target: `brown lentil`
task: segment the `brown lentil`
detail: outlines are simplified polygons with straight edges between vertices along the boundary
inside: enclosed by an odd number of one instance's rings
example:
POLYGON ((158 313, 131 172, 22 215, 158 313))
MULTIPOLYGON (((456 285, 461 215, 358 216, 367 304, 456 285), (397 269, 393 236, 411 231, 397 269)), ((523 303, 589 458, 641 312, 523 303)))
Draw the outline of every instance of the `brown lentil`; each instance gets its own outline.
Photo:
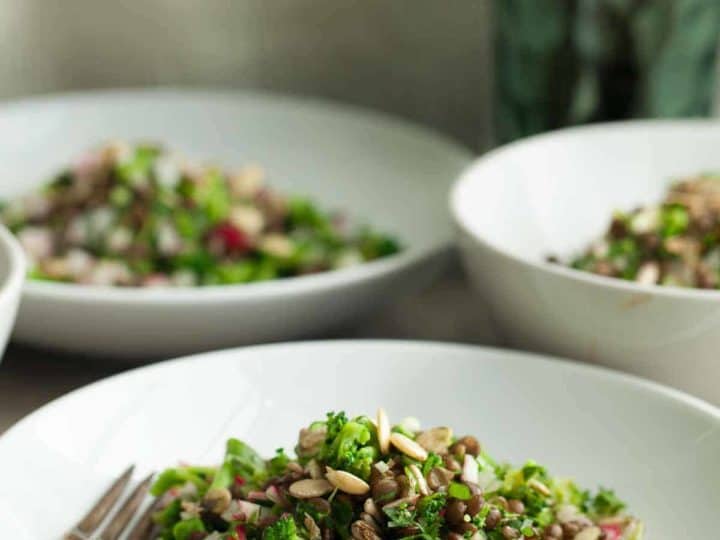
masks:
POLYGON ((452 500, 447 506, 445 516, 446 520, 452 525, 459 525, 464 523, 464 517, 467 509, 467 505, 463 502, 459 500, 452 500))
POLYGON ((556 539, 559 540, 563 538, 563 529, 559 524, 555 523, 546 527, 544 533, 544 540, 552 540, 556 539))
POLYGON ((492 508, 489 512, 486 518, 486 527, 491 530, 496 528, 500 522, 502 518, 501 512, 496 508, 492 508))
POLYGON ((523 502, 517 499, 512 499, 507 502, 509 512, 517 514, 524 514, 525 508, 523 502))
POLYGON ((520 534, 518 530, 512 527, 508 526, 503 526, 501 530, 501 534, 505 539, 510 540, 519 538, 520 534))
POLYGON ((320 513, 329 513, 331 510, 331 506, 327 499, 317 497, 319 498, 313 498, 308 500, 308 504, 309 503, 320 513))
POLYGON ((472 523, 468 522, 464 522, 455 527, 456 530, 464 535, 470 535, 474 534, 477 530, 477 526, 472 523))
POLYGON ((476 437, 470 436, 465 436, 461 438, 456 442, 461 444, 466 448, 466 452, 476 457, 479 455, 481 448, 479 442, 476 437))
POLYGON ((467 450, 464 444, 460 442, 455 442, 450 448, 451 454, 455 456, 459 461, 463 461, 465 455, 467 450))
POLYGON ((475 494, 470 499, 467 504, 467 512, 471 517, 475 517, 480 511, 484 505, 484 500, 483 496, 479 494, 475 494))
POLYGON ((458 461, 452 456, 447 455, 443 457, 443 461, 446 468, 451 471, 456 472, 461 471, 462 467, 458 461))
POLYGON ((397 480, 393 478, 383 478, 371 486, 371 491, 373 499, 382 502, 386 502, 395 499, 400 494, 400 486, 397 480))

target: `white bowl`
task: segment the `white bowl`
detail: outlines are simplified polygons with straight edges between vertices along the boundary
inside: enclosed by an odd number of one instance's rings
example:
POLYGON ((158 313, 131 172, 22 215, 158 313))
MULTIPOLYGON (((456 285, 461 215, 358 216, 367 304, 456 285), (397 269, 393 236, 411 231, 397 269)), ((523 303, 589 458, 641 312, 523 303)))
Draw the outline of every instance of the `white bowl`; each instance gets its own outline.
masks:
POLYGON ((0 224, 0 361, 2 361, 3 354, 12 328, 14 323, 26 270, 25 257, 19 245, 10 232, 0 224))
POLYGON ((472 281, 490 307, 491 314, 503 336, 515 347, 548 352, 602 364, 673 385, 720 404, 720 292, 641 285, 577 271, 543 261, 547 255, 555 254, 566 257, 579 252, 605 231, 613 210, 659 201, 672 178, 708 170, 720 170, 720 124, 710 121, 649 121, 611 124, 565 130, 520 141, 485 155, 463 174, 451 193, 451 207, 460 230, 461 251, 472 281))
POLYGON ((712 538, 720 502, 720 410, 682 393, 618 373, 523 353, 477 347, 411 342, 341 341, 263 346, 210 353, 127 372, 92 385, 53 402, 18 423, 0 438, 0 538, 18 540, 45 540, 58 537, 78 519, 114 477, 130 463, 137 463, 137 478, 177 463, 216 464, 221 458, 225 439, 231 436, 242 438, 267 456, 280 446, 293 449, 299 428, 331 411, 344 410, 350 414, 373 413, 378 406, 385 407, 394 421, 413 414, 427 426, 450 424, 457 432, 477 435, 490 454, 519 464, 532 457, 559 476, 572 477, 588 488, 611 486, 648 525, 647 540, 666 540, 712 538), (38 485, 49 504, 28 504, 38 497, 38 485))
POLYGON ((30 100, 0 107, 0 198, 17 195, 38 186, 80 152, 112 138, 156 140, 193 157, 232 166, 256 161, 266 166, 271 184, 292 193, 307 194, 329 207, 343 209, 353 218, 395 234, 407 247, 401 254, 354 268, 304 277, 247 285, 159 290, 106 288, 31 281, 26 285, 15 334, 18 341, 60 349, 128 358, 178 354, 228 346, 314 335, 344 323, 428 282, 439 271, 452 238, 451 218, 441 202, 454 177, 470 162, 470 152, 429 131, 383 115, 320 102, 238 93, 157 90, 88 93, 30 100))

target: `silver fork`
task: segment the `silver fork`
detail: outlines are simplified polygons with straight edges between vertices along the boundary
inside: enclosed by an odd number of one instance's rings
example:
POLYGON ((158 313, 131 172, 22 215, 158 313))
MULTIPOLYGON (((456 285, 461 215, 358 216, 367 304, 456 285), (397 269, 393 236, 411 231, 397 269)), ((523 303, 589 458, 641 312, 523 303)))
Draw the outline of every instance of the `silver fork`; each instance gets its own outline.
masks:
MULTIPOLYGON (((103 540, 116 540, 120 538, 137 513, 148 493, 154 474, 150 475, 137 485, 125 499, 123 503, 119 504, 128 485, 133 475, 134 466, 131 466, 117 479, 73 529, 63 536, 63 540, 88 540, 96 538, 103 540), (105 526, 102 526, 105 520, 115 508, 119 508, 105 526)), ((126 536, 126 540, 150 540, 154 527, 152 516, 157 507, 157 500, 141 516, 126 536)))

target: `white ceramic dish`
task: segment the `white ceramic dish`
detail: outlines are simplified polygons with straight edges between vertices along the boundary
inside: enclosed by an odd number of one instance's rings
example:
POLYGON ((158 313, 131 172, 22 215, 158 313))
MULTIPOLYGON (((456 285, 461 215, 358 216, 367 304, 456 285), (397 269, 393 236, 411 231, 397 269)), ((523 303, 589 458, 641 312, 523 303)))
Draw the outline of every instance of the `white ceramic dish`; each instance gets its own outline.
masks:
POLYGON ((408 248, 400 255, 346 270, 260 284, 189 289, 151 290, 115 289, 29 281, 25 289, 15 336, 21 342, 73 351, 130 358, 176 354, 316 334, 343 323, 426 283, 439 269, 452 239, 451 218, 441 202, 455 175, 470 162, 469 152, 434 133, 379 114, 313 101, 250 94, 161 90, 90 93, 28 100, 0 107, 0 198, 16 195, 38 186, 80 152, 111 138, 157 140, 187 155, 232 166, 257 161, 267 169, 270 183, 288 192, 310 195, 329 207, 346 210, 349 216, 396 234, 408 248))
POLYGON ((612 124, 566 130, 523 140, 485 155, 463 174, 451 193, 451 207, 461 232, 461 249, 472 281, 488 304, 499 329, 512 345, 599 363, 649 377, 720 404, 720 292, 640 285, 585 273, 543 262, 550 253, 566 257, 578 252, 604 232, 613 210, 658 201, 672 178, 708 170, 720 170, 720 124, 712 121, 650 121, 612 124))
POLYGON ((0 225, 0 361, 1 361, 9 335, 14 324, 26 269, 25 257, 20 247, 9 231, 0 225))
POLYGON ((128 462, 138 463, 138 477, 181 461, 214 464, 222 454, 225 438, 238 435, 268 455, 280 446, 293 447, 299 427, 331 410, 345 410, 350 414, 372 412, 382 404, 396 420, 408 415, 418 416, 426 426, 451 423, 460 432, 477 434, 490 453, 519 463, 532 456, 557 475, 572 476, 587 487, 612 486, 648 524, 648 540, 709 539, 716 528, 720 494, 720 410, 681 393, 617 373, 522 353, 467 346, 404 342, 343 341, 262 346, 211 353, 131 371, 90 386, 51 403, 14 426, 0 440, 0 537, 16 540, 46 540, 56 538, 75 521, 128 462), (39 497, 48 504, 28 504, 39 497))

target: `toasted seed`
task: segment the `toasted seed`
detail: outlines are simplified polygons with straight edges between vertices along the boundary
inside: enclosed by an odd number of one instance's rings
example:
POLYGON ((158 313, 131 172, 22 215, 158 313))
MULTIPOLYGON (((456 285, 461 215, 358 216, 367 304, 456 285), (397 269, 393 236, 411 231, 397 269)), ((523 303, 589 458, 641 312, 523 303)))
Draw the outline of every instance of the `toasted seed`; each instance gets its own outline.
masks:
POLYGON ((307 499, 319 497, 325 495, 333 490, 333 485, 328 480, 322 479, 303 479, 292 483, 289 487, 289 493, 294 497, 301 499, 307 499))
POLYGON ((434 490, 437 490, 441 487, 446 487, 449 485, 455 474, 451 471, 442 467, 435 467, 428 472, 426 479, 429 487, 434 490))
POLYGON ((417 443, 429 452, 433 452, 441 455, 447 453, 452 440, 452 430, 447 427, 437 427, 425 431, 419 434, 416 440, 417 443))
POLYGON ((366 513, 372 516, 377 520, 382 520, 382 515, 380 511, 372 498, 367 498, 364 503, 363 508, 366 513))
POLYGON ((600 528, 592 526, 594 527, 589 527, 582 530, 574 536, 573 540, 598 540, 601 536, 602 532, 600 528))
POLYGON ((310 515, 305 512, 304 520, 304 524, 309 534, 309 540, 321 540, 321 531, 314 519, 310 515))
POLYGON ((352 474, 345 471, 335 470, 328 468, 326 475, 327 480, 335 487, 344 492, 353 495, 362 495, 370 491, 370 486, 362 479, 352 474))
POLYGON ((202 506, 210 512, 217 514, 222 514, 229 506, 232 499, 230 491, 222 486, 209 489, 203 498, 202 506))
POLYGON ((300 431, 297 452, 300 457, 307 456, 313 456, 319 449, 325 440, 326 436, 326 428, 324 426, 313 429, 304 428, 300 431))
POLYGON ((415 503, 419 498, 419 496, 412 496, 408 497, 400 498, 394 501, 383 506, 383 510, 394 508, 398 506, 405 505, 409 506, 415 503))
POLYGON ((366 512, 361 512, 360 515, 360 519, 364 521, 373 527, 376 531, 380 532, 380 527, 378 523, 373 516, 372 516, 366 512))
POLYGON ((379 408, 377 412, 377 427, 379 447, 382 454, 388 454, 390 449, 390 435, 391 437, 389 420, 386 412, 383 408, 379 408))
POLYGON ((364 521, 359 520, 352 523, 351 529, 352 537, 356 540, 381 540, 381 537, 377 534, 375 530, 371 525, 364 521))
POLYGON ((547 496, 551 496, 551 491, 545 484, 533 478, 527 481, 527 485, 542 495, 547 496))
POLYGON ((312 479, 321 479, 323 476, 321 467, 315 459, 311 459, 307 464, 305 468, 306 471, 312 479))
POLYGON ((390 441, 394 447, 404 454, 413 459, 423 462, 427 459, 428 455, 426 450, 416 442, 404 435, 399 433, 392 433, 390 437, 390 441))
POLYGON ((429 495, 430 491, 427 483, 421 471, 417 465, 412 464, 408 467, 415 481, 417 488, 421 495, 429 495))
POLYGON ((576 536, 582 529, 580 525, 576 522, 562 523, 563 533, 564 537, 570 539, 574 540, 576 536))

